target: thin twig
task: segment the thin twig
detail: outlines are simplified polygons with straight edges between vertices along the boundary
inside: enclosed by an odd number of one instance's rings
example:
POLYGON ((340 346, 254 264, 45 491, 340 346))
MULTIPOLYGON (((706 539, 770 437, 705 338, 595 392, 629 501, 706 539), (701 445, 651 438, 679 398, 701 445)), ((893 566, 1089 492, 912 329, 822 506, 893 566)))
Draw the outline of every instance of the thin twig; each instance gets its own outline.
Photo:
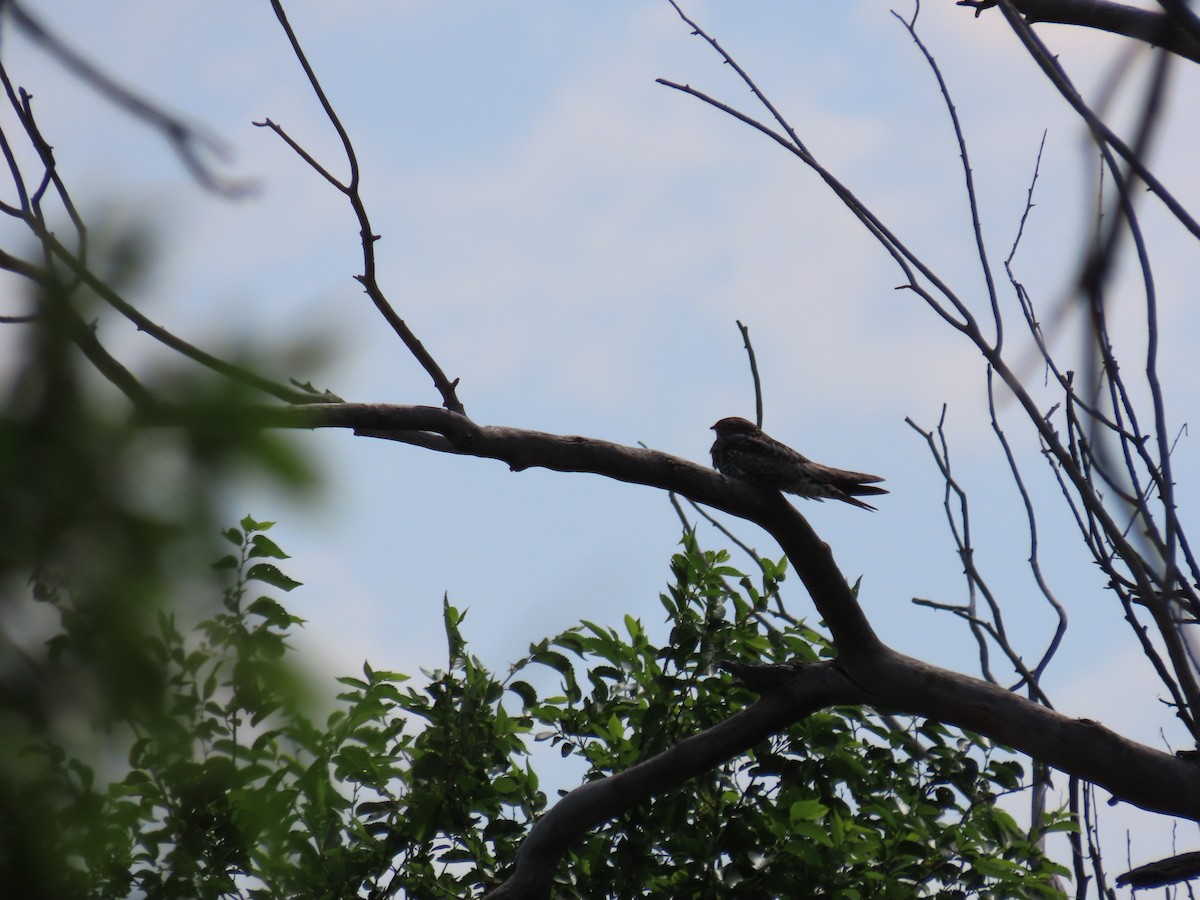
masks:
POLYGON ((893 10, 892 15, 903 25, 923 55, 936 80, 946 109, 950 117, 959 152, 960 161, 967 194, 969 212, 976 248, 976 252, 984 278, 995 327, 994 350, 999 353, 1003 343, 1003 322, 1000 313, 998 296, 993 273, 982 232, 982 225, 972 169, 966 142, 956 108, 940 69, 934 57, 915 30, 916 11, 911 21, 907 21, 893 10))
POLYGON ((378 283, 375 244, 380 238, 372 229, 365 203, 360 192, 360 169, 352 141, 316 75, 287 17, 280 0, 271 0, 271 5, 291 47, 326 115, 339 137, 349 168, 349 180, 341 182, 325 167, 321 165, 279 126, 269 119, 253 124, 271 129, 289 145, 310 167, 347 197, 359 225, 363 264, 363 274, 354 276, 381 315, 430 377, 442 398, 445 409, 464 415, 466 411, 457 396, 458 379, 450 380, 424 345, 394 309, 378 283))
MULTIPOLYGON (((988 642, 983 621, 976 616, 976 589, 979 582, 974 576, 973 549, 970 542, 970 523, 967 507, 967 496, 952 476, 944 429, 947 406, 943 404, 937 432, 941 439, 940 450, 933 430, 922 429, 910 418, 906 417, 905 422, 925 439, 943 480, 943 506, 946 519, 967 581, 968 601, 963 618, 967 622, 979 648, 980 670, 983 677, 993 683, 998 683, 990 667, 988 642), (960 531, 952 503, 952 497, 957 497, 962 527, 960 531)), ((934 605, 930 602, 922 602, 914 599, 914 603, 934 605)))
POLYGON ((1039 561, 1037 520, 1033 504, 1006 434, 1000 426, 996 409, 993 373, 989 366, 987 377, 987 393, 990 419, 993 431, 1002 447, 1011 474, 1025 508, 1030 547, 1028 563, 1040 592, 1054 611, 1057 623, 1053 636, 1032 672, 1032 680, 1040 685, 1040 680, 1059 647, 1067 629, 1067 612, 1045 580, 1039 561))
POLYGON ((1113 148, 1129 165, 1189 232, 1200 239, 1200 225, 1135 155, 1132 151, 1086 104, 1060 65, 1057 56, 1049 51, 1010 0, 997 0, 997 4, 1010 25, 1030 54, 1060 93, 1077 112, 1096 136, 1097 141, 1113 148))
POLYGON ((763 404, 761 382, 755 354, 750 338, 748 328, 739 319, 736 323, 742 335, 751 371, 754 388, 756 408, 756 424, 760 429, 763 425, 763 404))
POLYGON ((214 192, 230 198, 242 197, 254 191, 253 183, 225 180, 215 174, 202 156, 207 152, 223 162, 229 155, 229 149, 215 137, 171 114, 122 85, 68 45, 48 29, 18 0, 7 0, 5 5, 15 24, 67 69, 114 104, 158 131, 176 152, 184 166, 201 185, 214 192))
POLYGON ((689 499, 689 503, 695 511, 711 525, 715 528, 728 540, 753 559, 756 565, 762 568, 762 557, 757 551, 745 543, 723 524, 700 505, 689 499))
POLYGON ((64 246, 52 234, 44 233, 39 236, 61 261, 89 288, 138 328, 171 349, 213 371, 289 403, 301 404, 337 401, 331 394, 327 397, 295 389, 266 378, 245 368, 223 360, 185 341, 151 320, 88 269, 64 246))
POLYGON ((1039 176, 1041 163, 1046 141, 1048 130, 1043 131, 1035 161, 1033 173, 1027 191, 1026 201, 1010 251, 1005 261, 1006 268, 1010 268, 1024 233, 1027 221, 1035 205, 1033 201, 1034 192, 1039 176))

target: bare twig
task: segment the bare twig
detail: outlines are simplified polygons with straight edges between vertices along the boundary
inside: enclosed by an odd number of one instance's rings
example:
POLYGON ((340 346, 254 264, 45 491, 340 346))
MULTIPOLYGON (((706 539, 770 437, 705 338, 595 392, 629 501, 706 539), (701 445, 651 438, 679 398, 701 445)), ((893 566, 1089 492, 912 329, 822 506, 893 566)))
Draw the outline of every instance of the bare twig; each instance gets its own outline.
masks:
POLYGON ((1027 190, 1026 201, 1010 251, 1005 261, 1005 267, 1010 273, 1011 279, 1011 266, 1024 233, 1027 221, 1035 205, 1033 201, 1034 192, 1039 176, 1044 149, 1048 132, 1044 129, 1039 145, 1035 161, 1034 170, 1027 190))
POLYGON ((208 153, 222 162, 229 157, 228 148, 215 137, 171 114, 122 85, 67 44, 43 25, 19 0, 8 0, 3 5, 16 25, 67 69, 115 105, 158 131, 173 148, 185 167, 203 187, 227 197, 236 198, 244 196, 254 189, 251 183, 226 180, 216 175, 204 157, 208 153))
POLYGON ((708 42, 735 71, 781 126, 787 136, 741 112, 688 85, 682 85, 663 78, 656 79, 657 83, 691 95, 758 130, 795 155, 821 177, 847 207, 881 243, 905 273, 908 281, 903 287, 917 293, 946 321, 961 332, 978 333, 978 328, 968 308, 928 266, 914 254, 838 179, 815 158, 795 135, 795 131, 782 117, 740 65, 696 23, 680 13, 681 17, 693 30, 693 34, 708 42), (919 273, 944 297, 961 319, 957 318, 927 290, 918 284, 914 270, 919 273))
MULTIPOLYGON (((14 86, 5 67, 0 61, 0 84, 43 169, 36 186, 29 189, 8 135, 0 129, 0 148, 18 192, 19 207, 12 210, 37 239, 43 260, 40 266, 0 251, 0 267, 29 279, 46 292, 67 297, 82 285, 133 323, 136 327, 172 349, 223 376, 252 387, 287 402, 309 404, 321 400, 315 393, 290 388, 220 359, 180 339, 144 315, 87 267, 88 232, 58 171, 51 145, 42 135, 34 115, 30 93, 14 86), (61 204, 74 228, 77 250, 70 249, 53 232, 42 207, 49 193, 61 204)), ((145 410, 153 400, 148 390, 103 347, 93 329, 64 303, 56 316, 67 325, 70 336, 98 372, 120 389, 139 408, 145 410)))
POLYGON ((1088 854, 1096 883, 1098 896, 1109 897, 1109 891, 1107 887, 1099 836, 1099 824, 1095 814, 1095 787, 1090 784, 1084 784, 1083 789, 1084 810, 1083 825, 1087 841, 1088 854))
POLYGON ((167 347, 219 374, 289 403, 307 404, 320 401, 312 392, 298 390, 268 379, 245 368, 223 360, 185 341, 151 320, 93 273, 50 233, 39 235, 60 261, 90 289, 99 297, 135 325, 167 347))
POLYGON ((695 511, 728 540, 753 559, 756 565, 762 566, 762 558, 756 550, 745 543, 733 532, 701 506, 690 499, 689 503, 695 511))
POLYGON ((892 10, 892 15, 901 22, 924 57, 936 81, 946 109, 950 117, 958 149, 967 194, 969 214, 975 242, 976 252, 984 278, 993 318, 995 333, 993 345, 995 351, 999 352, 1003 343, 1003 321, 1000 313, 998 296, 993 273, 982 232, 982 226, 974 180, 966 142, 956 108, 936 60, 919 36, 915 28, 916 12, 910 22, 892 10))
MULTIPOLYGON (((1191 604, 1196 592, 1192 585, 1171 572, 1162 572, 1154 560, 1141 553, 1107 506, 1114 492, 1132 504, 1141 492, 1124 487, 1115 467, 1105 459, 1103 444, 1087 440, 1090 424, 1070 417, 1066 444, 998 348, 989 344, 964 303, 869 210, 801 146, 787 136, 693 88, 659 80, 666 85, 701 99, 771 138, 813 169, 865 226, 901 268, 909 282, 902 287, 915 292, 934 311, 972 341, 994 373, 1003 382, 1037 430, 1038 438, 1057 475, 1071 488, 1068 499, 1098 562, 1118 585, 1127 580, 1132 587, 1122 587, 1122 606, 1131 610, 1134 600, 1151 610, 1178 675, 1178 684, 1160 664, 1155 665, 1177 701, 1176 713, 1191 730, 1197 726, 1189 706, 1200 706, 1200 697, 1175 626, 1163 612, 1163 598, 1181 595, 1191 604), (929 287, 917 282, 918 274, 929 287)), ((1116 359, 1102 343, 1106 374, 1115 382, 1115 402, 1109 418, 1126 444, 1124 450, 1142 460, 1152 480, 1160 479, 1161 463, 1153 459, 1141 440, 1127 392, 1117 378, 1116 359)), ((1109 131, 1091 115, 1108 171, 1122 178, 1109 147, 1115 147, 1139 177, 1155 188, 1156 181, 1127 146, 1115 143, 1109 131)), ((1035 341, 1047 359, 1051 359, 1023 290, 1018 290, 1022 311, 1032 326, 1035 341)), ((1159 195, 1187 227, 1194 229, 1194 223, 1163 190, 1159 195)), ((1127 191, 1121 191, 1125 222, 1136 223, 1127 191)), ((1154 547, 1162 542, 1153 525, 1142 530, 1154 547)), ((1094 396, 1086 395, 1086 403, 1073 403, 1074 414, 1083 407, 1096 408, 1094 396)), ((1066 373, 1057 373, 1070 398, 1075 398, 1066 373)), ((1041 46, 1022 24, 1016 24, 1026 40, 1041 46)), ((1139 234, 1133 236, 1141 259, 1145 257, 1139 234)), ((1011 11, 1011 0, 1000 0, 1006 11, 1011 11)), ((1149 641, 1145 634, 1138 634, 1145 650, 1149 641)), ((717 48, 725 62, 731 61, 725 50, 717 48)), ((1070 87, 1064 76, 1058 81, 1063 89, 1070 87)))
POLYGON ((321 165, 278 125, 269 119, 253 124, 271 129, 289 145, 310 167, 347 197, 359 224, 364 271, 355 277, 381 315, 430 377, 441 396, 445 407, 452 412, 465 414, 465 410, 457 395, 458 380, 450 380, 424 345, 394 309, 378 283, 375 244, 381 237, 373 232, 364 200, 360 192, 360 172, 358 160, 350 137, 328 98, 305 54, 279 0, 271 0, 271 5, 291 47, 326 115, 339 137, 349 168, 349 179, 343 182, 321 165))
POLYGON ((692 33, 709 44, 737 74, 771 115, 788 136, 792 145, 801 152, 807 155, 808 151, 792 127, 785 119, 739 64, 721 47, 719 43, 684 13, 675 0, 668 0, 681 19, 693 29, 692 33))
POLYGON ((689 522, 675 492, 672 491, 668 493, 668 500, 675 511, 685 533, 693 533, 695 530, 695 524, 689 522))
POLYGON ((998 683, 990 667, 987 634, 995 635, 995 631, 986 627, 987 623, 977 616, 977 587, 983 582, 974 563, 974 550, 971 543, 967 496, 951 473, 949 452, 944 429, 947 406, 943 405, 936 432, 920 428, 911 418, 906 417, 906 423, 924 438, 942 477, 944 490, 943 503, 946 519, 967 581, 968 601, 964 608, 950 607, 914 598, 913 603, 951 611, 961 615, 968 624, 978 646, 981 675, 990 682, 998 683), (957 498, 958 511, 957 516, 951 498, 957 498))
POLYGON ((736 323, 742 335, 751 371, 754 387, 756 410, 756 424, 760 429, 763 424, 763 406, 761 382, 754 351, 750 338, 748 328, 739 319, 736 323))
POLYGON ((1200 239, 1200 225, 1130 149, 1088 106, 1069 79, 1056 58, 1037 36, 1011 0, 997 0, 997 4, 1014 31, 1051 82, 1091 129, 1098 143, 1111 147, 1122 157, 1186 229, 1200 239))

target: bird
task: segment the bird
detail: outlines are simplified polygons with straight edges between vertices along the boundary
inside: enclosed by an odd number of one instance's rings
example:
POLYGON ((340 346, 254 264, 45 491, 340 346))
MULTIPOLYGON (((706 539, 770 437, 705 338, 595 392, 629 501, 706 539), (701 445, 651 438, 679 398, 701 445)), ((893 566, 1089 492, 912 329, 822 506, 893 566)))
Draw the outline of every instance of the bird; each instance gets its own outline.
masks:
POLYGON ((729 417, 719 420, 710 428, 718 435, 711 449, 714 468, 728 477, 763 487, 821 501, 826 498, 835 499, 863 509, 874 510, 873 506, 857 499, 855 495, 887 494, 887 490, 872 484, 885 480, 879 476, 829 467, 812 461, 794 450, 769 436, 750 421, 739 417, 729 417))

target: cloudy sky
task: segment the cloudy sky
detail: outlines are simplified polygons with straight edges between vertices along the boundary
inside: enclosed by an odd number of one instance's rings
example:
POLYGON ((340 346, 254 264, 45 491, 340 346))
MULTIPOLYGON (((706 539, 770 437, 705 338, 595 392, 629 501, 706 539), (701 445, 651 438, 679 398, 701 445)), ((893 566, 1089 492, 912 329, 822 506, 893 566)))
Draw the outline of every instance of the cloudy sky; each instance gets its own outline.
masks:
MULTIPOLYGON (((884 638, 901 650, 974 675, 975 645, 951 617, 911 606, 913 596, 960 603, 964 589, 941 510, 941 482, 923 442, 904 421, 933 427, 945 402, 955 468, 971 496, 979 563, 1002 598, 1025 658, 1037 658, 1053 625, 1027 574, 1024 518, 980 409, 984 373, 965 343, 911 294, 894 290, 902 274, 815 176, 769 140, 696 100, 654 83, 658 77, 689 84, 760 117, 751 94, 665 3, 305 2, 290 4, 293 24, 357 147, 387 295, 452 378, 476 421, 635 442, 705 462, 715 419, 754 413, 751 382, 735 319, 749 326, 764 379, 767 431, 821 462, 885 475, 891 492, 874 515, 832 503, 803 507, 850 577, 863 574, 862 601, 884 638)), ((190 341, 235 347, 253 343, 267 357, 318 339, 331 350, 324 367, 284 371, 358 401, 438 404, 438 395, 351 279, 361 268, 355 222, 345 201, 257 121, 270 117, 338 174, 345 160, 266 3, 44 0, 36 6, 51 26, 119 78, 220 137, 233 153, 220 172, 257 188, 237 203, 201 191, 154 133, 113 109, 11 31, 4 36, 11 75, 34 94, 38 116, 81 207, 119 222, 152 223, 162 260, 137 295, 151 316, 190 341)), ((324 462, 328 482, 317 504, 303 505, 249 487, 229 499, 230 514, 280 520, 275 536, 295 557, 287 569, 306 584, 291 599, 330 672, 374 666, 411 672, 442 663, 441 597, 470 610, 465 629, 475 653, 499 670, 533 641, 585 618, 615 625, 628 612, 655 628, 679 524, 664 495, 587 476, 507 471, 503 465, 326 432, 296 439, 324 462)), ((685 7, 750 73, 814 153, 981 313, 986 307, 953 134, 928 64, 886 5, 875 2, 728 4, 695 1, 685 7)), ((1044 131, 1047 135, 1034 212, 1014 266, 1044 310, 1068 297, 1096 178, 1081 129, 995 13, 978 18, 944 0, 923 5, 918 29, 944 71, 967 136, 993 263, 1008 256, 1044 131)), ((1007 405, 1002 411, 1044 505, 1042 560, 1073 624, 1046 686, 1061 711, 1093 717, 1148 743, 1183 742, 1099 577, 1080 554, 1026 427, 1007 405)), ((1144 205, 1164 320, 1161 356, 1174 428, 1193 421, 1200 399, 1194 365, 1200 252, 1150 201, 1144 205)), ((1149 59, 1102 35, 1049 27, 1041 32, 1090 98, 1112 82, 1115 121, 1137 101, 1149 59)), ((1199 209, 1200 68, 1178 71, 1153 168, 1184 203, 1199 209)), ((136 368, 162 358, 134 329, 110 320, 103 334, 136 368)), ((1140 358, 1138 293, 1125 277, 1120 344, 1134 367, 1140 358)), ((1195 495, 1196 451, 1185 435, 1176 456, 1185 517, 1195 495)), ((1138 826, 1134 861, 1162 850, 1160 834, 1138 826)), ((765 534, 734 524, 745 540, 777 556, 765 534)), ((1070 322, 1055 335, 1064 354, 1078 345, 1070 322)), ((811 612, 800 585, 791 585, 791 609, 811 612)))

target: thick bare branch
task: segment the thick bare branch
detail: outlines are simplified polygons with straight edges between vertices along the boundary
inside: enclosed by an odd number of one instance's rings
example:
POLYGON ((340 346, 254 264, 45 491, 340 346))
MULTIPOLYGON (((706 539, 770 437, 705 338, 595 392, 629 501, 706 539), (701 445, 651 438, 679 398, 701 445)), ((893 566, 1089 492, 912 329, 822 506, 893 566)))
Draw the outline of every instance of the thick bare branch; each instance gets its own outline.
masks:
POLYGON ((1011 0, 996 0, 1008 22, 1031 56, 1059 92, 1077 112, 1092 132, 1098 145, 1103 148, 1110 147, 1116 152, 1193 236, 1200 238, 1200 224, 1149 170, 1135 152, 1092 111, 1072 83, 1056 57, 1037 36, 1011 0))
MULTIPOLYGON (((1186 18, 1179 13, 1189 13, 1181 2, 1161 4, 1170 11, 1164 13, 1102 0, 1012 0, 1012 5, 1030 23, 1066 24, 1091 28, 1130 38, 1163 48, 1194 62, 1200 62, 1200 35, 1193 24, 1194 14, 1186 18)), ((981 10, 997 6, 1000 0, 958 0, 957 5, 975 8, 977 17, 981 10)))
POLYGON ((830 662, 795 669, 790 679, 757 702, 706 731, 681 741, 667 750, 617 774, 588 782, 569 793, 539 820, 521 846, 514 869, 503 884, 485 896, 493 899, 550 897, 555 871, 567 848, 587 832, 645 800, 672 789, 749 749, 813 712, 833 705, 865 702, 865 695, 830 662))
MULTIPOLYGON (((1105 459, 1103 442, 1091 442, 1092 423, 1069 419, 1068 439, 1065 443, 999 345, 988 341, 965 304, 919 257, 896 239, 895 234, 796 140, 688 86, 659 81, 690 94, 762 132, 814 169, 899 265, 908 281, 903 287, 917 293, 931 309, 972 341, 992 373, 1008 388, 1034 427, 1057 476, 1071 488, 1069 500, 1095 559, 1112 579, 1127 615, 1135 603, 1150 609, 1176 671, 1174 678, 1164 665, 1155 664, 1177 704, 1177 715, 1193 733, 1200 734, 1191 707, 1200 706, 1200 692, 1172 617, 1175 602, 1191 606, 1196 592, 1171 559, 1173 547, 1187 547, 1173 511, 1165 517, 1169 537, 1160 537, 1158 523, 1147 508, 1141 530, 1152 547, 1149 553, 1118 519, 1125 517, 1110 505, 1114 502, 1136 505, 1143 491, 1128 488, 1139 476, 1132 457, 1138 456, 1151 483, 1162 485, 1162 460, 1153 458, 1134 420, 1128 430, 1124 424, 1134 413, 1120 379, 1115 355, 1103 344, 1103 371, 1117 393, 1108 417, 1127 451, 1124 472, 1105 459), (930 287, 917 282, 918 273, 930 287)), ((1010 0, 997 0, 1008 20, 1047 74, 1087 120, 1113 177, 1120 180, 1121 219, 1133 233, 1141 262, 1147 257, 1138 237, 1128 185, 1135 177, 1147 183, 1187 229, 1200 236, 1200 227, 1142 164, 1137 148, 1127 147, 1086 107, 1056 61, 1017 12, 1010 0), (1124 159, 1132 173, 1127 177, 1118 167, 1116 153, 1124 159)), ((1050 357, 1022 290, 1016 290, 1039 351, 1050 357)), ((1069 401, 1077 401, 1069 374, 1058 374, 1069 401)), ((1072 407, 1097 409, 1096 399, 1089 395, 1072 407)), ((1161 452, 1164 430, 1156 417, 1155 428, 1161 452)), ((731 62, 728 53, 710 40, 726 62, 731 62)), ((1093 304, 1092 312, 1103 319, 1104 308, 1093 304)), ((1171 504, 1171 495, 1158 488, 1165 504, 1171 504)), ((1152 645, 1144 634, 1139 636, 1145 650, 1152 645)), ((1144 267, 1149 292, 1152 288, 1148 267, 1144 267)), ((978 212, 972 209, 973 220, 978 228, 978 212)), ((1153 123, 1152 111, 1142 121, 1153 123)), ((1147 312, 1153 314, 1152 294, 1147 312)), ((698 35, 706 36, 689 20, 698 35)), ((995 290, 988 284, 989 298, 995 290)))
POLYGON ((262 410, 262 424, 275 427, 348 428, 360 434, 386 438, 419 431, 443 437, 454 453, 504 461, 515 471, 537 467, 563 472, 590 473, 674 492, 760 525, 780 543, 830 630, 838 651, 836 666, 865 693, 872 706, 924 716, 971 730, 1105 788, 1118 798, 1150 810, 1200 820, 1200 778, 1194 764, 1127 740, 1092 721, 1069 718, 998 686, 909 658, 886 647, 874 632, 828 548, 806 520, 782 495, 727 478, 707 467, 665 453, 588 438, 477 424, 461 416, 436 407, 369 404, 327 404, 262 410))

